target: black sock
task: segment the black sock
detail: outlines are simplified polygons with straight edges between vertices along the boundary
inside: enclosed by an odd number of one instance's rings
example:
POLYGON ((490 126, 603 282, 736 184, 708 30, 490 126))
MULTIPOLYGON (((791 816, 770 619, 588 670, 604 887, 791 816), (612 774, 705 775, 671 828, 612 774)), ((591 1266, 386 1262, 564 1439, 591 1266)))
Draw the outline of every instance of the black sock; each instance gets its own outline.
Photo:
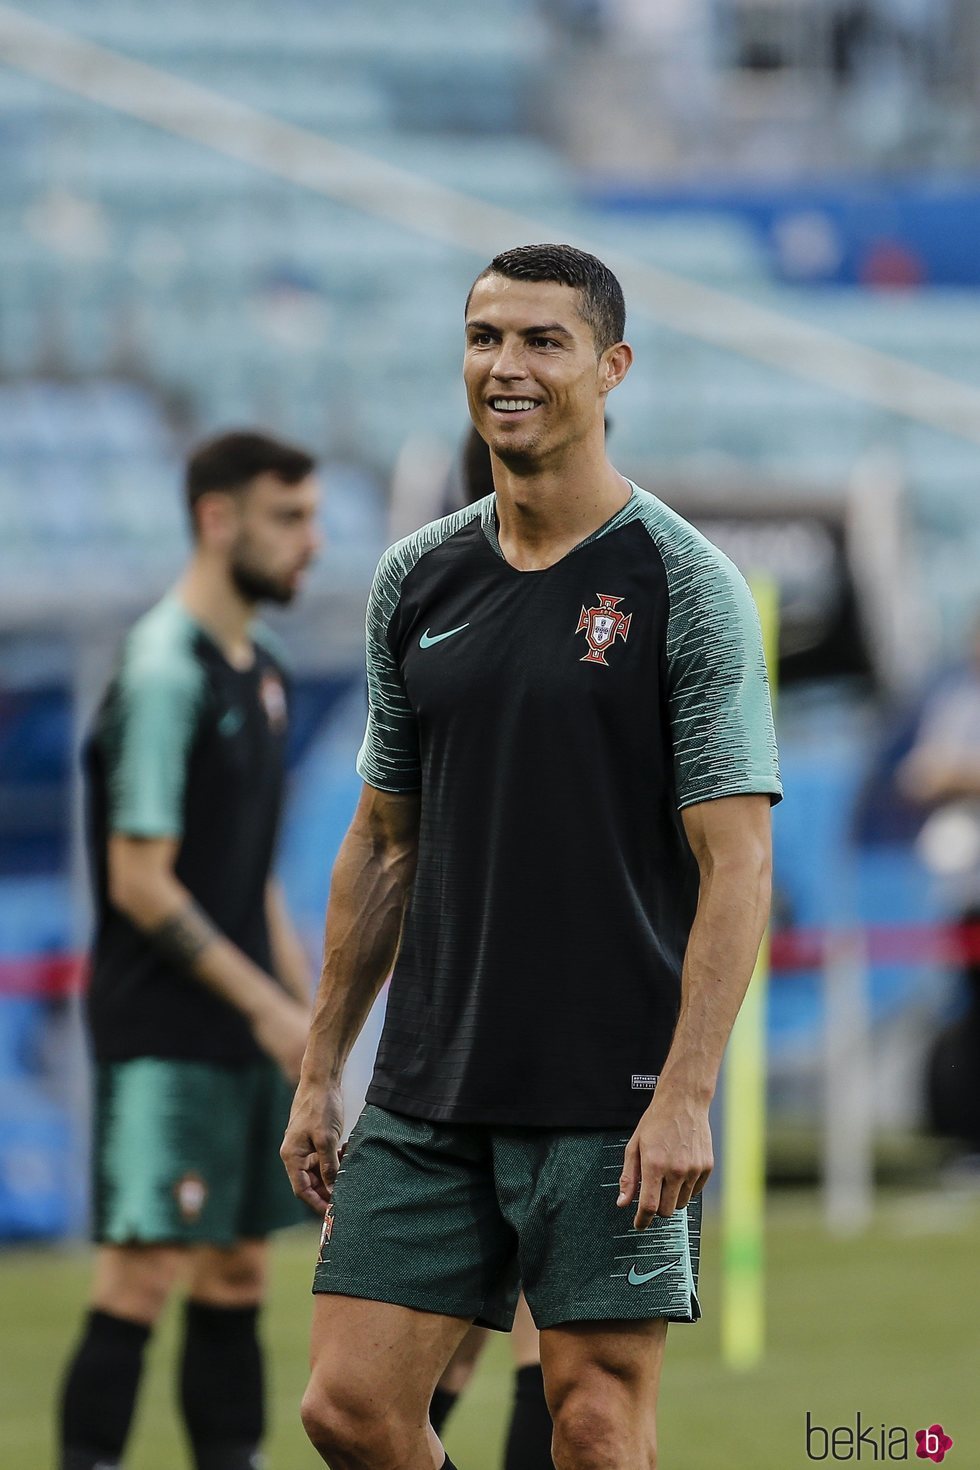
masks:
POLYGON ((442 1470, 456 1470, 456 1468, 450 1460, 447 1455, 443 1463, 442 1470))
POLYGON ((82 1338, 69 1365, 62 1390, 59 1421, 61 1470, 93 1470, 101 1464, 106 1470, 117 1463, 123 1452, 134 1411, 144 1352, 151 1330, 146 1326, 95 1309, 87 1315, 82 1338))
POLYGON ((531 1364, 518 1369, 515 1376, 515 1394, 505 1454, 504 1470, 553 1470, 551 1452, 553 1427, 545 1396, 541 1365, 531 1364))
POLYGON ((186 1303, 185 1330, 179 1380, 180 1402, 193 1453, 196 1470, 254 1470, 264 1429, 264 1386, 261 1353, 257 1333, 258 1307, 226 1308, 190 1301, 186 1303))
POLYGON ((430 1422, 437 1433, 440 1433, 448 1418, 458 1398, 458 1394, 437 1386, 433 1393, 429 1411, 430 1422))

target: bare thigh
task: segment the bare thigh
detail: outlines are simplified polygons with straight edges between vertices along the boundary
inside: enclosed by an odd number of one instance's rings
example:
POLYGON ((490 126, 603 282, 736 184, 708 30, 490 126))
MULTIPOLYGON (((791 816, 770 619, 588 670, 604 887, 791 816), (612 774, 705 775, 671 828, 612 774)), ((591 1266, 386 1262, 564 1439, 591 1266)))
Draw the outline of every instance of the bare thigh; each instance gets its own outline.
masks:
POLYGON ((398 1464, 404 1470, 431 1470, 442 1465, 444 1455, 427 1417, 432 1394, 443 1370, 469 1329, 469 1320, 356 1298, 322 1293, 314 1297, 310 1381, 303 1403, 303 1421, 315 1446, 336 1470, 346 1470, 347 1466, 398 1464))
POLYGON ((657 1451, 656 1416, 667 1329, 664 1318, 642 1321, 575 1323, 545 1330, 540 1333, 542 1365, 547 1399, 555 1427, 553 1455, 558 1470, 591 1470, 599 1465, 605 1470, 655 1470, 657 1451))

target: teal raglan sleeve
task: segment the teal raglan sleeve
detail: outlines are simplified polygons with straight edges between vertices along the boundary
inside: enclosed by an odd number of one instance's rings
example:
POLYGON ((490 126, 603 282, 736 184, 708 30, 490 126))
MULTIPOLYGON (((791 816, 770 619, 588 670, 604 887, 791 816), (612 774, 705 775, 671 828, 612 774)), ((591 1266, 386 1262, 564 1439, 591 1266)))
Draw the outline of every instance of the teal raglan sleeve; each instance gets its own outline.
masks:
POLYGON ((109 827, 112 832, 145 838, 182 836, 183 806, 188 758, 197 726, 203 694, 203 672, 192 657, 135 648, 128 651, 117 677, 106 744, 108 765, 109 827))
POLYGON ((399 599, 404 567, 400 544, 387 552, 379 564, 369 597, 366 622, 366 641, 368 716, 365 734, 356 762, 357 771, 365 782, 380 790, 397 793, 418 790, 422 784, 417 723, 400 672, 388 641, 389 627, 399 599))
POLYGON ((749 588, 732 562, 696 532, 680 556, 667 559, 670 605, 667 639, 669 678, 669 707, 678 807, 730 795, 762 793, 778 801, 782 795, 768 679, 758 616, 749 588))

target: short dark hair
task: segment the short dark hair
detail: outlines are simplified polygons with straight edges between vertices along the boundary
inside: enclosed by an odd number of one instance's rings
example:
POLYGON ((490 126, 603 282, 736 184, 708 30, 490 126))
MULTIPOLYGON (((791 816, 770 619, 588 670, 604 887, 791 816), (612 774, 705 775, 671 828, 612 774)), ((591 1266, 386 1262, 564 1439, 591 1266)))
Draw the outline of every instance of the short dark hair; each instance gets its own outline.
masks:
POLYGON ((188 460, 185 480, 187 501, 192 523, 196 525, 195 508, 203 495, 217 491, 231 493, 243 490, 259 475, 271 474, 287 485, 296 485, 312 473, 316 466, 316 460, 306 451, 262 433, 248 430, 237 430, 223 433, 204 442, 193 451, 188 460))
MULTIPOLYGON (((516 247, 498 254, 480 274, 474 284, 493 273, 510 279, 537 282, 555 282, 577 289, 580 294, 580 314, 591 328, 597 355, 624 338, 626 309, 622 287, 613 272, 597 257, 567 244, 539 244, 516 247)), ((473 286, 466 302, 468 308, 473 286)))

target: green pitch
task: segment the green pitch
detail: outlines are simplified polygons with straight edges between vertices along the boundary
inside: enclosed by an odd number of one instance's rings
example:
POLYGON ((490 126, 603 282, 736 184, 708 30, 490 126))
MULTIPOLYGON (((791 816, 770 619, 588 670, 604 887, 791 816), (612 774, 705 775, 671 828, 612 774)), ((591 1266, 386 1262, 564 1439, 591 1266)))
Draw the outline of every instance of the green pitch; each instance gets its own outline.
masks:
MULTIPOLYGON (((718 1361, 718 1231, 707 1222, 702 1282, 703 1324, 671 1328, 661 1401, 661 1470, 797 1470, 809 1466, 804 1438, 806 1411, 824 1428, 861 1426, 904 1426, 910 1433, 939 1421, 955 1441, 946 1463, 954 1470, 980 1464, 980 1404, 976 1392, 980 1311, 977 1265, 980 1200, 923 1194, 885 1199, 872 1233, 857 1240, 833 1241, 819 1227, 816 1198, 798 1195, 773 1202, 768 1233, 769 1345, 766 1360, 756 1372, 733 1376, 718 1361)), ((0 1255, 0 1415, 3 1470, 46 1470, 51 1462, 50 1422, 55 1384, 81 1311, 87 1284, 87 1254, 30 1250, 0 1255)), ((265 1332, 270 1362, 273 1428, 269 1446, 269 1470, 299 1470, 319 1464, 298 1426, 296 1407, 304 1383, 310 1276, 316 1236, 301 1230, 282 1241, 277 1251, 274 1291, 265 1332)), ((498 1470, 510 1380, 507 1341, 495 1338, 469 1394, 451 1422, 446 1447, 461 1470, 498 1470)), ((180 1470, 187 1464, 173 1410, 172 1368, 177 1315, 170 1313, 153 1346, 127 1470, 180 1470)), ((865 1440, 860 1465, 876 1463, 865 1440)), ((932 1463, 916 1459, 913 1437, 908 1464, 932 1463)))

